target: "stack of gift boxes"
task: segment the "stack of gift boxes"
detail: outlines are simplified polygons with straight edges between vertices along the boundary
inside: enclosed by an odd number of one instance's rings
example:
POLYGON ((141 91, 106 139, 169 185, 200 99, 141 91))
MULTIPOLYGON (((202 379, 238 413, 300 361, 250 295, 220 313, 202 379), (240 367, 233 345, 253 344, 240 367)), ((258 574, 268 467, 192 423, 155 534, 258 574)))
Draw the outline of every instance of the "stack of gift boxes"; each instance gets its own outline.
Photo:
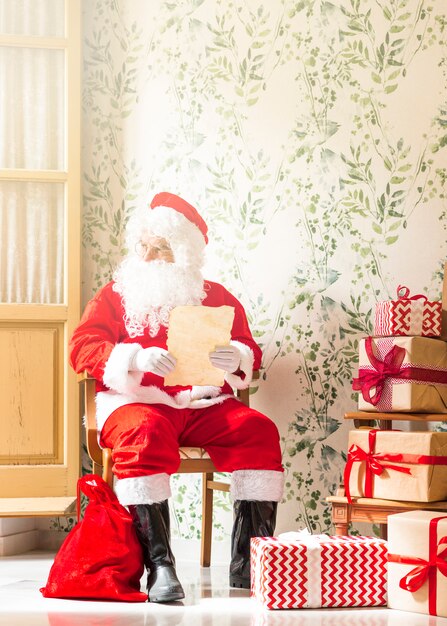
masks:
MULTIPOLYGON (((388 516, 388 541, 372 537, 338 537, 292 533, 276 538, 252 538, 252 594, 268 608, 381 606, 447 617, 447 513, 426 510, 430 502, 447 500, 447 432, 409 432, 366 429, 350 431, 344 481, 347 498, 360 497, 419 502, 422 509, 388 516)), ((441 339, 441 302, 430 302, 423 296, 411 296, 407 288, 399 287, 397 300, 378 303, 375 314, 374 335, 361 340, 359 350, 359 371, 352 387, 359 392, 359 410, 384 413, 402 412, 424 414, 447 414, 447 343, 441 339)))

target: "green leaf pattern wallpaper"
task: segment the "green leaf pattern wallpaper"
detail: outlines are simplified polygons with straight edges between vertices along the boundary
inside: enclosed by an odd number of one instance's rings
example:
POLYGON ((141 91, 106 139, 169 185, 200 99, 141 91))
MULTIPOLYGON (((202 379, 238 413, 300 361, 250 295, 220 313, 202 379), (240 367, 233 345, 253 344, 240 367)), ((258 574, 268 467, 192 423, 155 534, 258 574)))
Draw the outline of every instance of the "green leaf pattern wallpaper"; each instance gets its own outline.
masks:
MULTIPOLYGON (((124 226, 131 212, 161 190, 178 193, 197 206, 211 229, 205 276, 222 282, 245 304, 254 335, 264 351, 263 367, 251 404, 272 417, 280 429, 286 478, 285 498, 279 513, 279 531, 306 526, 313 532, 330 531, 330 513, 324 499, 337 489, 345 459, 348 425, 342 421, 344 412, 357 406, 350 382, 355 373, 358 339, 371 332, 374 302, 394 296, 398 283, 439 300, 446 248, 447 28, 444 2, 437 0, 90 0, 84 2, 83 151, 83 205, 84 303, 107 281, 124 252, 124 226)), ((197 475, 173 478, 176 532, 184 538, 199 537, 201 488, 197 475)), ((215 492, 216 536, 229 536, 231 508, 227 495, 215 492)))

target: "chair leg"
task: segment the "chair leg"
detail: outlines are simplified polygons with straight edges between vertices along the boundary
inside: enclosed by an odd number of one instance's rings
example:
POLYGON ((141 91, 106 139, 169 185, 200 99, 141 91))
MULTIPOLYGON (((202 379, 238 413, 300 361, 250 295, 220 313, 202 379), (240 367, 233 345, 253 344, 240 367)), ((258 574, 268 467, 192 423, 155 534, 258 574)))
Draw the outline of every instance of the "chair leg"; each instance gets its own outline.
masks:
POLYGON ((102 476, 105 481, 113 490, 113 483, 112 464, 113 466, 112 457, 112 453, 111 449, 105 448, 103 451, 103 472, 102 476))
POLYGON ((207 487, 207 482, 213 480, 213 473, 202 473, 202 524, 201 547, 201 552, 200 563, 202 567, 209 567, 211 558, 212 525, 213 519, 213 490, 207 487))
POLYGON ((96 475, 102 476, 103 472, 103 466, 92 461, 92 473, 96 475))

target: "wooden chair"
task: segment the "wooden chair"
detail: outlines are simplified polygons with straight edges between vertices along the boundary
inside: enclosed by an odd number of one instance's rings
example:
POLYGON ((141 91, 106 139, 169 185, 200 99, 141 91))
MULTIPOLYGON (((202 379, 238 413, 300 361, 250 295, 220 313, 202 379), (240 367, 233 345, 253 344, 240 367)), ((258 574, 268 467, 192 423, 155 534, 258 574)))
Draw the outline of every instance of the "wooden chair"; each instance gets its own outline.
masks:
MULTIPOLYGON (((177 473, 202 473, 202 523, 200 563, 202 567, 210 567, 213 515, 213 490, 229 492, 229 484, 224 482, 214 480, 214 474, 217 470, 205 450, 201 448, 179 447, 181 462, 177 473)), ((101 449, 98 443, 98 435, 96 423, 96 406, 95 402, 96 388, 96 380, 89 375, 86 371, 78 375, 78 382, 83 385, 84 405, 86 428, 86 438, 87 450, 93 465, 93 472, 100 475, 113 488, 112 459, 112 449, 101 449)), ((237 390, 237 396, 245 405, 249 406, 250 388, 242 390, 237 390)), ((259 372, 253 372, 253 380, 259 379, 259 372)))

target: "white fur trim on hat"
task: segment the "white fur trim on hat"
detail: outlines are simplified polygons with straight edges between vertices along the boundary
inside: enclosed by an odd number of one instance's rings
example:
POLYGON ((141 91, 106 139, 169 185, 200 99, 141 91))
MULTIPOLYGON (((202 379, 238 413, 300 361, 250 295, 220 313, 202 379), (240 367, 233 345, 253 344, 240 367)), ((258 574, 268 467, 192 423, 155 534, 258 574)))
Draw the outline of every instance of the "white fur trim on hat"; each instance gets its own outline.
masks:
POLYGON ((132 251, 144 232, 166 239, 170 245, 174 254, 175 263, 183 267, 202 267, 204 252, 206 245, 203 235, 199 228, 182 214, 172 208, 158 205, 155 209, 138 209, 130 218, 127 225, 127 236, 126 241, 128 249, 132 251))
POLYGON ((189 220, 185 215, 171 207, 160 205, 148 211, 145 216, 145 225, 152 231, 154 235, 167 237, 171 238, 176 231, 181 231, 188 237, 194 237, 201 246, 205 243, 204 237, 198 226, 189 220))
POLYGON ((238 500, 273 501, 279 502, 282 498, 284 485, 284 473, 279 471, 267 470, 236 470, 231 474, 230 489, 230 496, 233 501, 238 500))
POLYGON ((104 370, 103 382, 108 387, 120 393, 129 393, 136 389, 141 383, 144 373, 135 371, 129 371, 131 361, 133 357, 142 347, 137 343, 123 344, 116 344, 111 353, 106 363, 104 370))
POLYGON ((167 473, 157 473, 159 474, 128 478, 117 480, 114 489, 120 503, 125 506, 139 504, 151 504, 161 502, 165 500, 171 496, 170 477, 167 473))
POLYGON ((239 369, 245 374, 245 378, 242 378, 234 373, 230 374, 226 372, 225 377, 226 381, 234 388, 239 389, 246 389, 250 384, 252 380, 253 372, 254 354, 250 347, 241 342, 231 340, 230 344, 238 348, 240 353, 240 362, 239 369))

